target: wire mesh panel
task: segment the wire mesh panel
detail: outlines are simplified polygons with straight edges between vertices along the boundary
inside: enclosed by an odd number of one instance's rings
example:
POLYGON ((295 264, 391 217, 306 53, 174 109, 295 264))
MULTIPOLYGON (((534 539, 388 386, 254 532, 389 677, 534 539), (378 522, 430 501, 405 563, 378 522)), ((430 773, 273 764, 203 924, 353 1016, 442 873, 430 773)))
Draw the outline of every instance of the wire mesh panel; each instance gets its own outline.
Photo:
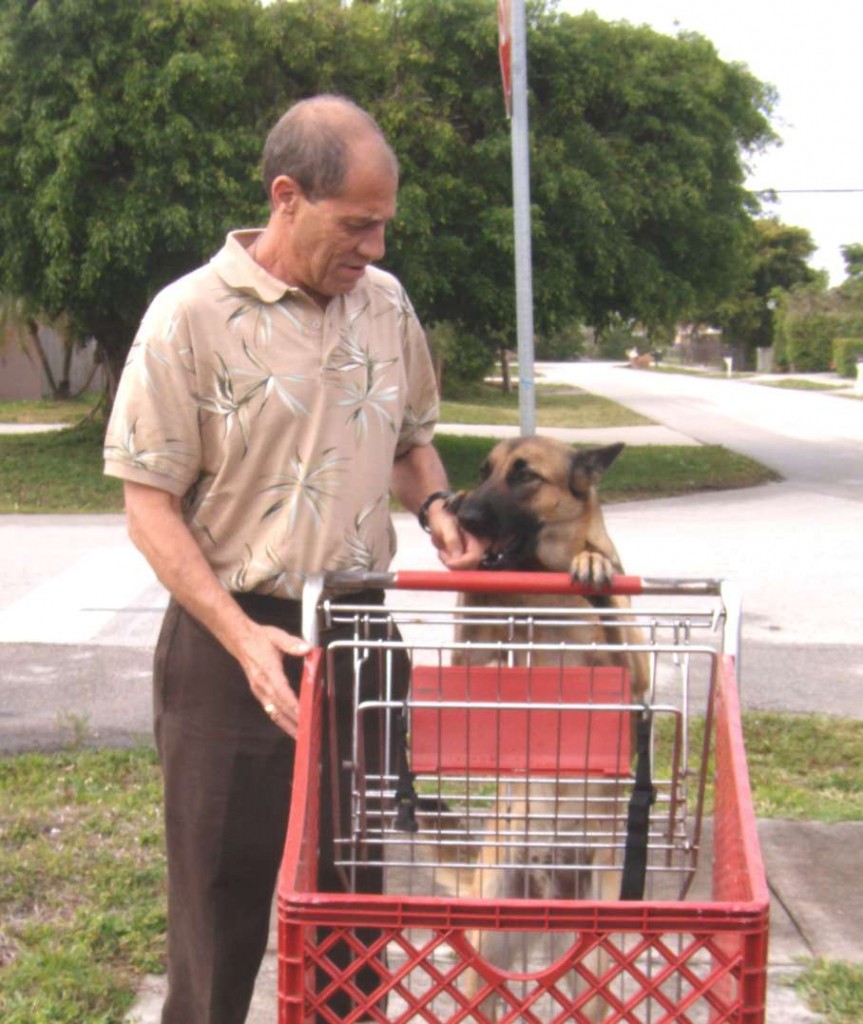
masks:
MULTIPOLYGON (((283 964, 279 1021, 635 1021, 761 1021, 763 1012, 767 904, 739 732, 733 660, 722 655, 729 633, 728 612, 716 587, 708 601, 686 595, 685 607, 640 607, 612 624, 604 633, 620 642, 573 642, 572 610, 542 603, 522 609, 484 607, 479 614, 501 628, 491 641, 457 639, 462 618, 478 614, 455 604, 401 607, 396 592, 382 609, 321 606, 323 618, 351 617, 354 636, 331 646, 350 652, 357 674, 372 663, 382 684, 372 698, 339 692, 334 699, 352 700, 355 719, 351 749, 339 749, 333 763, 350 777, 351 807, 334 813, 334 855, 344 876, 346 893, 316 893, 290 849, 314 850, 319 813, 314 794, 292 813, 279 891, 280 942, 283 964), (649 757, 656 798, 648 819, 644 902, 619 899, 636 744, 632 723, 647 716, 652 724, 649 757), (716 862, 712 892, 704 882, 690 893, 698 867, 709 763, 716 756, 714 829, 716 862), (414 666, 408 698, 393 700, 385 681, 405 654, 414 666), (366 717, 375 716, 384 748, 375 759, 362 747, 366 717), (649 688, 636 695, 630 667, 633 654, 649 660, 649 688), (363 895, 365 873, 384 868, 384 895, 363 895), (379 930, 368 944, 360 936, 371 921, 379 930)), ((300 737, 296 787, 315 777, 318 749, 300 737)), ((609 607, 583 606, 575 613, 586 628, 615 619, 609 607)), ((314 727, 328 728, 321 709, 314 727)))

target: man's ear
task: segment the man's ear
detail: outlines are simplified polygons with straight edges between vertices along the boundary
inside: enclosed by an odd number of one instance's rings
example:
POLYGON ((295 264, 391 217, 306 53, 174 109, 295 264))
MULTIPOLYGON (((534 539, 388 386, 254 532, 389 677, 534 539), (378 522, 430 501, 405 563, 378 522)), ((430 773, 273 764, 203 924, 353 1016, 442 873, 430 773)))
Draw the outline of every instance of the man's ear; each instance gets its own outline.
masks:
POLYGON ((297 182, 288 175, 279 175, 273 180, 270 195, 270 199, 273 212, 278 214, 292 216, 296 209, 297 204, 303 193, 297 182))

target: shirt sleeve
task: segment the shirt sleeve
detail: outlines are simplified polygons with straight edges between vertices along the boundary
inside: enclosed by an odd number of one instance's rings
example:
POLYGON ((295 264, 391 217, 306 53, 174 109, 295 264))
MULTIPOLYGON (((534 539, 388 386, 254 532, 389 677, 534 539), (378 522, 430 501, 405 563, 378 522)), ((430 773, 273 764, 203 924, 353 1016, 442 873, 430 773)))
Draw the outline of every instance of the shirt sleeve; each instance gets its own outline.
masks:
POLYGON ((404 320, 403 352, 407 386, 407 402, 396 450, 397 458, 413 447, 431 443, 439 416, 439 399, 433 365, 427 339, 406 295, 402 297, 407 311, 404 320))
POLYGON ((181 497, 198 478, 201 470, 201 443, 192 338, 185 309, 169 288, 156 298, 144 317, 122 373, 107 430, 104 449, 105 471, 107 475, 155 487, 181 497))

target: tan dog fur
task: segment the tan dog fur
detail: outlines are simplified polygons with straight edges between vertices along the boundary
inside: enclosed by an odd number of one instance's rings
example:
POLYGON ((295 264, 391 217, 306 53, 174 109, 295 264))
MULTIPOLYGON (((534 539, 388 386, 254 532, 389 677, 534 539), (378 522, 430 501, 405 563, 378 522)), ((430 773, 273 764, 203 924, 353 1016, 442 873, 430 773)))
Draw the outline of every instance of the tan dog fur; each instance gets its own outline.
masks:
MULTIPOLYGON (((498 443, 481 469, 481 481, 476 489, 457 495, 450 504, 464 528, 490 541, 491 558, 501 558, 504 568, 531 571, 567 572, 579 583, 601 587, 622 571, 619 555, 605 527, 596 488, 599 478, 624 446, 578 451, 559 441, 542 437, 527 437, 498 443), (519 539, 519 531, 532 535, 527 543, 519 539)), ((571 891, 561 897, 559 875, 543 869, 541 852, 515 854, 524 871, 494 869, 513 858, 512 844, 507 850, 507 840, 526 832, 525 816, 534 821, 565 815, 576 830, 585 826, 587 799, 600 800, 604 791, 584 782, 533 782, 529 788, 517 782, 499 786, 496 796, 497 810, 486 825, 493 841, 483 847, 468 880, 472 896, 495 901, 529 893, 539 898, 618 899, 620 888, 620 870, 610 870, 611 853, 600 848, 581 861, 606 870, 572 872, 571 891)), ((529 638, 523 628, 516 641, 612 644, 638 643, 644 639, 636 627, 619 618, 604 624, 596 618, 590 624, 569 626, 563 635, 560 626, 535 629, 529 638)), ((622 664, 629 668, 633 701, 641 700, 649 687, 649 662, 643 651, 570 651, 565 658, 567 664, 622 664)), ((493 595, 465 594, 461 602, 473 606, 585 607, 591 603, 582 596, 493 595)), ((473 931, 468 937, 483 959, 502 969, 511 966, 516 951, 512 933, 494 930, 473 931)), ((457 627, 456 640, 486 643, 501 640, 502 627, 464 623, 457 627)), ((601 1021, 606 1013, 603 999, 592 999, 584 1011, 591 1020, 601 1021)), ((532 664, 561 664, 559 653, 532 652, 532 664)), ((470 969, 467 982, 468 994, 474 998, 480 989, 480 977, 470 969)), ((593 953, 589 967, 599 974, 605 970, 605 954, 593 953)), ((481 1004, 487 1018, 496 1019, 495 996, 481 1004)), ((605 599, 614 608, 628 608, 628 598, 615 596, 605 599)), ((560 855, 551 848, 552 827, 549 823, 550 858, 560 855)), ((458 651, 455 661, 468 661, 466 652, 458 651)), ((578 991, 579 977, 571 978, 571 990, 578 991)))

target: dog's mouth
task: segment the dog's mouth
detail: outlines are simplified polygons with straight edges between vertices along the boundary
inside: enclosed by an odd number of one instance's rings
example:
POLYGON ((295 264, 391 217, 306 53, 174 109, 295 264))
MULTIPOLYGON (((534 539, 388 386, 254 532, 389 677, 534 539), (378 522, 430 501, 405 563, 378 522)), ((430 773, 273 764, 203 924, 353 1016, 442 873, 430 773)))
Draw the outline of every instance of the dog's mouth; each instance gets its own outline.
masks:
POLYGON ((521 567, 525 557, 525 537, 516 535, 511 535, 505 538, 494 540, 488 548, 479 564, 478 568, 482 570, 504 570, 517 569, 521 567))
POLYGON ((500 498, 492 502, 487 496, 461 493, 450 504, 450 510, 457 516, 460 526, 469 533, 487 542, 488 546, 478 568, 485 570, 513 570, 530 568, 535 560, 536 540, 542 525, 532 513, 500 498))

